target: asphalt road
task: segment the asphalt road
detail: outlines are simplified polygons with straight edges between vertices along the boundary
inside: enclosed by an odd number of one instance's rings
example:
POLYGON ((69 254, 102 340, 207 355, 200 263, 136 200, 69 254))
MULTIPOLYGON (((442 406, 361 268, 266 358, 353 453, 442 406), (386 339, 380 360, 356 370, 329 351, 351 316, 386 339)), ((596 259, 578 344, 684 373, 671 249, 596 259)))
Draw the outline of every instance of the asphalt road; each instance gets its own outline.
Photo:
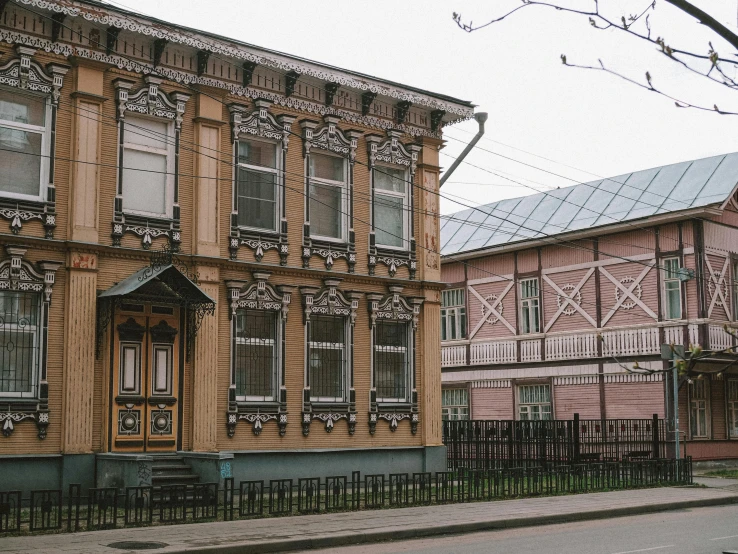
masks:
POLYGON ((384 554, 396 553, 461 554, 503 553, 508 554, 638 554, 720 554, 726 551, 738 551, 738 506, 729 506, 692 509, 637 516, 536 527, 486 532, 347 547, 309 552, 331 554, 384 554))

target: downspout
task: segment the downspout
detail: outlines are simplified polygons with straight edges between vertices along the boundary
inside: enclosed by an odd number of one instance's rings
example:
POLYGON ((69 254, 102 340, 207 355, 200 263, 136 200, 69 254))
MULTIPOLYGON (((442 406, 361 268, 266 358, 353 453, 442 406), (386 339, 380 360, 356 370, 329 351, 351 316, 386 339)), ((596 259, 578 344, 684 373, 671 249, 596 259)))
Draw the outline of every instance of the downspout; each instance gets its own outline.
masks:
POLYGON ((477 143, 485 133, 485 129, 484 125, 489 115, 485 112, 480 112, 473 115, 479 125, 479 131, 473 138, 459 156, 452 164, 440 180, 439 188, 443 185, 448 178, 455 170, 477 143))

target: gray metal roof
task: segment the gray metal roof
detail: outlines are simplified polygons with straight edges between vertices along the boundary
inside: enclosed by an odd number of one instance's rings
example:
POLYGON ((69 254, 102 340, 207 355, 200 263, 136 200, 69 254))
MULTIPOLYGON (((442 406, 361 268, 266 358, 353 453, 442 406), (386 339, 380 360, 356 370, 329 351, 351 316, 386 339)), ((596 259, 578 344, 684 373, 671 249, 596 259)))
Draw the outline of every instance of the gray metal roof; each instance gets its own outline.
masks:
POLYGON ((584 183, 523 197, 503 200, 443 216, 441 232, 441 255, 447 255, 519 242, 568 232, 593 228, 650 217, 655 215, 720 204, 727 200, 738 182, 738 152, 639 171, 611 178, 584 183))
POLYGON ((185 300, 192 304, 216 304, 213 300, 186 276, 179 271, 175 266, 169 264, 164 266, 145 267, 141 269, 99 294, 99 298, 110 298, 134 295, 146 296, 148 300, 165 302, 169 299, 174 298, 185 300))

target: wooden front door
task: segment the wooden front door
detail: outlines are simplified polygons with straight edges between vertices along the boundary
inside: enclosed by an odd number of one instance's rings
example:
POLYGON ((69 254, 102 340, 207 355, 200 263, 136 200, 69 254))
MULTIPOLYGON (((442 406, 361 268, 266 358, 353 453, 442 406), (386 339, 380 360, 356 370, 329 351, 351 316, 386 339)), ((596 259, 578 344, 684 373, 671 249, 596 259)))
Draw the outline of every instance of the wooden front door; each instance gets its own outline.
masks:
POLYGON ((179 326, 179 308, 171 306, 158 306, 154 304, 129 304, 123 303, 115 318, 112 364, 111 450, 121 452, 163 452, 176 450, 179 424, 179 344, 181 340, 179 326))

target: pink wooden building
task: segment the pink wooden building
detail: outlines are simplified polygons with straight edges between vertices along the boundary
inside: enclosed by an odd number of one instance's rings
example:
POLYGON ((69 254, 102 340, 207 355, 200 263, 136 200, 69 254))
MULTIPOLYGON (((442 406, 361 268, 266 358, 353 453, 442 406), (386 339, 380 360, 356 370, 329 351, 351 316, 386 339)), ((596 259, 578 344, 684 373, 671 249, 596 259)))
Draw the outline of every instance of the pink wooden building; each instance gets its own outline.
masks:
POLYGON ((570 419, 577 412, 582 419, 670 417, 670 402, 664 370, 670 365, 660 357, 662 344, 695 345, 715 352, 682 378, 679 393, 680 428, 687 441, 687 453, 697 459, 738 458, 738 356, 725 350, 736 345, 736 338, 725 329, 738 329, 738 157, 737 153, 655 168, 524 197, 500 201, 446 216, 442 228, 442 277, 449 285, 442 295, 442 369, 444 418, 451 419, 570 419))

